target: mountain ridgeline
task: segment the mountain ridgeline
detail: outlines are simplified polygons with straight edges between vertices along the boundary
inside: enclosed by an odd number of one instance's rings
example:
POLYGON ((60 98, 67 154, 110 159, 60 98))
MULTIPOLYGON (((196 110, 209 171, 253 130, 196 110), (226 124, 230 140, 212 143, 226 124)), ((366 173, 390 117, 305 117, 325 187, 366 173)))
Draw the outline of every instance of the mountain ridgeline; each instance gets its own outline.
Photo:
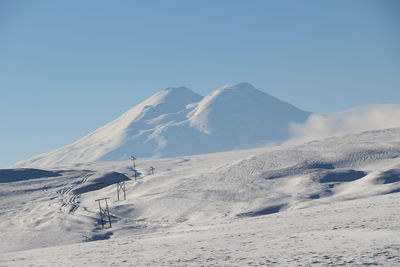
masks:
POLYGON ((93 161, 106 161, 127 160, 131 154, 140 157, 170 157, 206 153, 258 146, 274 142, 280 142, 285 140, 290 136, 289 127, 290 122, 304 122, 310 114, 255 88, 247 82, 223 87, 204 97, 184 87, 170 88, 161 91, 137 105, 112 122, 98 129, 91 134, 70 145, 19 162, 14 166, 46 166, 93 161))

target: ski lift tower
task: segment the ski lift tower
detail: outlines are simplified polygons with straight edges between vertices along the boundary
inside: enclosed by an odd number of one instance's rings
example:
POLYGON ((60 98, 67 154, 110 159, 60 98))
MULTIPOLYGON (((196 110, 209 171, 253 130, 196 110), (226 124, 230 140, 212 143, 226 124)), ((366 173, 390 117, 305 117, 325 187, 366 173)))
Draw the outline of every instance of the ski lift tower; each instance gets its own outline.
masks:
POLYGON ((131 162, 132 160, 134 174, 135 180, 136 182, 137 174, 135 163, 136 158, 133 156, 131 156, 131 162))
POLYGON ((133 165, 133 169, 136 169, 135 164, 135 160, 137 159, 133 156, 131 156, 131 160, 133 165))
POLYGON ((99 208, 99 212, 101 220, 102 226, 102 228, 106 228, 105 227, 106 218, 108 218, 109 227, 111 228, 112 227, 110 213, 109 215, 109 210, 107 200, 108 199, 110 198, 103 198, 101 199, 97 199, 94 201, 98 202, 99 208), (102 207, 101 201, 105 201, 105 208, 103 205, 102 207))
POLYGON ((152 165, 149 169, 152 175, 153 173, 154 175, 154 171, 155 169, 152 165))

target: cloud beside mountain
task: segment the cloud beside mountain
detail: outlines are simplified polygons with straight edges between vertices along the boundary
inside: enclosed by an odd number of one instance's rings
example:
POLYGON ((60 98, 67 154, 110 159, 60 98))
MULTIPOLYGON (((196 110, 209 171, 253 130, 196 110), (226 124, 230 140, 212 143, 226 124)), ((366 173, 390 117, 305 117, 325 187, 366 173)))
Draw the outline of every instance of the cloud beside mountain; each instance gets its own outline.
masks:
POLYGON ((361 132, 365 131, 400 127, 400 105, 390 104, 372 104, 354 108, 344 111, 324 115, 315 113, 309 116, 309 117, 305 123, 291 123, 292 141, 296 139, 300 141, 310 140, 323 138, 336 135, 361 132))

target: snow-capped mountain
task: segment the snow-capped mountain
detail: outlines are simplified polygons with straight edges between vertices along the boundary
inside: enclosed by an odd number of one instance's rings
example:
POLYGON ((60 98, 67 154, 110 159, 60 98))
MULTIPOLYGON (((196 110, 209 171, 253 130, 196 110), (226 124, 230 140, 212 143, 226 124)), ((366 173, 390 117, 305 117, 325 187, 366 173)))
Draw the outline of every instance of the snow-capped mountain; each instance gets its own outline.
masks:
POLYGON ((19 162, 14 166, 45 166, 79 162, 125 160, 131 155, 139 157, 166 157, 206 153, 227 150, 244 147, 252 147, 267 143, 283 141, 289 136, 289 122, 303 122, 310 114, 257 89, 246 82, 234 85, 227 85, 215 91, 204 97, 184 87, 170 88, 161 91, 134 107, 118 118, 87 136, 68 146, 19 162))

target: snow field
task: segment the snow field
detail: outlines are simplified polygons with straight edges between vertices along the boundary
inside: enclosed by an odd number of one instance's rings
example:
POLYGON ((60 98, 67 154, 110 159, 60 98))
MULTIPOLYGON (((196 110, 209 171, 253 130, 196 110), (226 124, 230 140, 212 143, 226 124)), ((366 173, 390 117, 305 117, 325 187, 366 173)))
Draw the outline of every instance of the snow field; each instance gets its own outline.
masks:
POLYGON ((279 265, 285 266, 334 265, 380 265, 395 266, 399 261, 399 229, 398 197, 400 190, 400 128, 340 136, 298 145, 286 145, 165 159, 139 159, 136 164, 143 175, 136 181, 127 181, 127 200, 116 202, 116 178, 109 173, 114 170, 132 177, 130 162, 96 162, 53 166, 46 177, 30 177, 12 182, 0 172, 0 230, 0 238, 7 241, 0 244, 0 266, 25 266, 29 263, 34 266, 99 265, 137 266, 204 265, 208 266, 279 265), (102 230, 95 198, 111 197, 109 203, 113 227, 102 230), (147 173, 150 166, 156 167, 154 176, 147 173), (91 238, 92 242, 82 243, 83 235, 91 238))
POLYGON ((84 265, 97 266, 396 266, 400 263, 399 214, 392 212, 398 208, 400 199, 396 193, 359 199, 332 203, 309 208, 289 211, 263 216, 239 219, 234 221, 199 226, 181 225, 172 229, 166 229, 151 233, 142 233, 104 241, 90 242, 2 254, 0 258, 0 266, 80 266, 84 265))

